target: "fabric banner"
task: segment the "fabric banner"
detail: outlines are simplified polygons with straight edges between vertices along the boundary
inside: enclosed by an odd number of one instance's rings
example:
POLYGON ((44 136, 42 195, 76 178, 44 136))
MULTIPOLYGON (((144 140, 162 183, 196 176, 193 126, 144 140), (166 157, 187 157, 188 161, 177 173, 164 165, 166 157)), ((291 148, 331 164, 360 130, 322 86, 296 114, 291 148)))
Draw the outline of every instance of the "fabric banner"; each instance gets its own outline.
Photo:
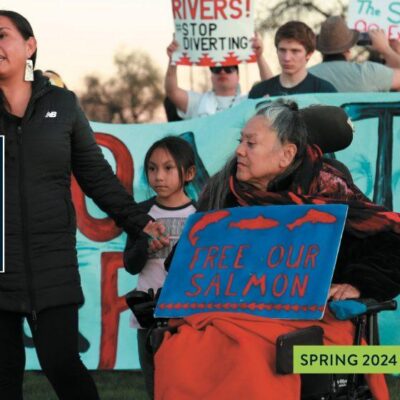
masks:
POLYGON ((175 38, 179 44, 179 49, 173 55, 172 62, 178 65, 223 66, 236 65, 245 62, 256 62, 255 56, 251 47, 251 39, 254 35, 254 15, 253 10, 254 0, 224 0, 220 1, 204 0, 172 0, 172 8, 175 27, 175 38))
MULTIPOLYGON (((73 195, 78 224, 77 245, 82 284, 86 300, 80 311, 80 347, 82 360, 90 369, 124 369, 139 368, 136 340, 136 330, 130 326, 130 313, 124 301, 124 295, 136 285, 137 278, 123 269, 122 258, 126 235, 84 195, 74 182, 73 195)), ((144 156, 153 142, 167 135, 178 135, 189 141, 195 150, 198 173, 194 182, 190 187, 190 194, 195 197, 199 192, 206 178, 219 170, 236 147, 240 132, 248 118, 252 115, 259 100, 248 100, 236 106, 213 116, 173 123, 128 125, 92 123, 96 138, 108 160, 127 189, 134 194, 136 201, 142 201, 153 195, 146 183, 143 171, 144 156)), ((353 142, 348 148, 335 154, 337 158, 349 167, 356 183, 364 193, 376 202, 400 212, 400 159, 397 155, 400 150, 400 97, 398 93, 336 93, 332 94, 313 94, 292 96, 302 106, 320 103, 343 107, 352 119, 356 129, 353 142)), ((400 311, 383 313, 380 319, 381 339, 384 344, 400 344, 400 311)), ((25 328, 25 342, 27 350, 27 369, 40 369, 34 350, 29 329, 25 328)))
POLYGON ((366 32, 370 29, 382 29, 386 32, 388 37, 399 40, 400 38, 400 2, 391 0, 351 0, 349 4, 347 21, 350 28, 355 29, 361 32, 366 32))
POLYGON ((263 206, 239 207, 191 215, 188 219, 175 252, 173 260, 156 309, 156 317, 174 318, 212 311, 225 312, 240 312, 272 318, 317 320, 322 319, 332 278, 348 207, 344 205, 287 205, 285 206, 263 206))

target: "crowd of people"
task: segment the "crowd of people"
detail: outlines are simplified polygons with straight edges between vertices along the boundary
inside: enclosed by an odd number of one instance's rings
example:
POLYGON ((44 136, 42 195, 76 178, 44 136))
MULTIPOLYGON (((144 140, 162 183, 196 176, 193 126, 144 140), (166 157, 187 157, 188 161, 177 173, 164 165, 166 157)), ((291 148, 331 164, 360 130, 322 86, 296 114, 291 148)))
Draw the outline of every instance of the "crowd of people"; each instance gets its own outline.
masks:
MULTIPOLYGON (((317 36, 308 25, 300 21, 290 21, 284 24, 277 30, 274 41, 281 70, 280 74, 274 76, 262 52, 263 46, 260 38, 256 37, 252 43, 257 59, 261 81, 253 86, 247 96, 239 92, 239 66, 211 67, 212 90, 202 94, 190 91, 186 91, 177 85, 177 66, 169 64, 165 78, 165 88, 167 98, 177 110, 177 114, 171 113, 171 107, 167 108, 167 120, 186 119, 209 115, 225 110, 247 98, 256 99, 266 97, 311 93, 354 92, 386 92, 399 89, 400 53, 399 41, 395 39, 389 40, 383 30, 375 29, 368 32, 371 43, 370 49, 378 53, 382 62, 366 61, 360 63, 351 61, 352 55, 351 50, 359 42, 360 32, 349 28, 342 17, 332 16, 322 23, 320 32, 317 36), (315 50, 319 51, 323 58, 323 62, 308 68, 307 64, 315 50)), ((167 47, 167 53, 171 61, 172 53, 178 49, 178 43, 174 41, 167 47)))
MULTIPOLYGON (((284 100, 274 101, 258 111, 245 125, 233 158, 208 182, 196 206, 184 189, 196 176, 194 154, 188 142, 176 137, 166 137, 153 144, 147 152, 144 163, 145 176, 156 196, 138 205, 119 182, 94 139, 92 130, 74 95, 55 72, 34 70, 38 45, 30 23, 21 14, 0 9, 0 133, 5 136, 5 208, 6 273, 0 275, 0 397, 9 400, 23 399, 22 385, 25 362, 22 322, 28 321, 41 367, 60 399, 100 399, 95 384, 80 358, 78 348, 78 309, 84 300, 80 281, 76 251, 76 224, 70 189, 72 172, 84 192, 129 234, 123 260, 128 272, 139 275, 137 290, 161 289, 167 274, 164 263, 180 236, 186 219, 191 213, 229 207, 281 204, 302 204, 345 203, 350 208, 329 297, 336 299, 372 297, 382 301, 400 294, 400 222, 397 214, 374 204, 361 193, 341 166, 324 159, 323 153, 337 150, 337 143, 329 144, 311 121, 340 115, 341 129, 350 137, 352 132, 344 111, 311 107, 300 111, 295 102, 284 100)), ((273 344, 279 334, 305 326, 308 322, 272 320, 239 313, 205 313, 181 319, 177 335, 166 337, 154 358, 147 345, 148 330, 133 321, 138 330, 139 356, 149 396, 165 400, 246 398, 257 399, 300 399, 300 381, 297 375, 281 377, 275 374, 273 344), (241 339, 232 344, 234 336, 241 339)), ((359 64, 349 61, 349 51, 358 41, 359 33, 348 28, 341 17, 330 17, 323 23, 318 37, 304 22, 292 21, 280 26, 274 40, 282 73, 274 77, 263 55, 263 43, 258 35, 252 42, 262 81, 253 86, 248 96, 240 94, 238 65, 211 67, 212 90, 205 93, 186 91, 177 84, 177 67, 169 63, 165 80, 166 95, 181 119, 211 115, 233 107, 244 99, 311 93, 395 90, 399 88, 400 55, 396 44, 389 41, 381 30, 369 32, 372 45, 382 56, 387 65, 369 61, 359 64), (323 54, 323 63, 308 69, 306 64, 316 48, 323 54)), ((353 327, 351 322, 339 322, 327 311, 322 321, 314 322, 324 327, 326 344, 352 343, 353 327)), ((370 379, 370 387, 377 400, 389 399, 383 377, 378 375, 370 379)), ((172 41, 167 50, 170 60, 179 43, 172 41)))

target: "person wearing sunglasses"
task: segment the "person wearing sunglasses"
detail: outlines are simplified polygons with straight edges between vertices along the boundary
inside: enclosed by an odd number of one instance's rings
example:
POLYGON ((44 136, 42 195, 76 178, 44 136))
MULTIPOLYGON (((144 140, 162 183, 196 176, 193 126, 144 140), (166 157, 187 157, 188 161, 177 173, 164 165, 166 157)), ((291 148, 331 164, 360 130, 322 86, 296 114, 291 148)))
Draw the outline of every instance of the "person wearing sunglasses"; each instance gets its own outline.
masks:
MULTIPOLYGON (((178 116, 183 119, 188 119, 212 115, 216 113, 230 108, 248 97, 240 93, 239 80, 239 69, 237 65, 225 66, 218 66, 210 67, 211 75, 212 90, 202 93, 185 90, 178 85, 177 72, 177 65, 171 65, 172 54, 178 49, 178 42, 174 39, 167 48, 167 52, 169 59, 168 69, 165 78, 165 88, 167 98, 176 109, 178 116)), ((252 46, 256 56, 261 79, 267 79, 272 77, 272 73, 262 54, 263 50, 262 41, 257 34, 253 39, 252 46)))

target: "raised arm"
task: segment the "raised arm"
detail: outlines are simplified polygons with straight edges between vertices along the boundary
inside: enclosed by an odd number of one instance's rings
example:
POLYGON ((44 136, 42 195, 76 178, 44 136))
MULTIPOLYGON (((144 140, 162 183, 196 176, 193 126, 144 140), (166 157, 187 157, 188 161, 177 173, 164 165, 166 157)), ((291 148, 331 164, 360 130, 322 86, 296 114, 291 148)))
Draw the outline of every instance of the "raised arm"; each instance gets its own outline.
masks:
POLYGON ((174 39, 167 48, 167 53, 169 60, 164 84, 167 97, 172 101, 176 108, 185 113, 186 113, 188 104, 188 96, 187 92, 178 86, 177 73, 177 65, 171 65, 172 56, 174 52, 178 49, 178 44, 174 39))
POLYGON ((372 44, 372 48, 379 52, 385 60, 388 67, 395 68, 400 68, 400 55, 394 50, 390 44, 385 32, 380 29, 369 30, 369 35, 371 39, 372 44))
POLYGON ((252 39, 252 48, 256 56, 258 68, 259 68, 260 79, 265 80, 269 79, 273 77, 273 74, 263 54, 263 42, 259 33, 255 33, 255 35, 252 39))

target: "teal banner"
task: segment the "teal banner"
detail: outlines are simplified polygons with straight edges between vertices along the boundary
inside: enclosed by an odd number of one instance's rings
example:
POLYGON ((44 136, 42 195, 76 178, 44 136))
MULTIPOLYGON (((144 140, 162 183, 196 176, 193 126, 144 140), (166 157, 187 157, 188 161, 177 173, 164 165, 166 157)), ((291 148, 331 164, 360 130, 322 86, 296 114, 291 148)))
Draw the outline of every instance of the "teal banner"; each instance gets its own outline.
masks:
MULTIPOLYGON (((91 369, 139 369, 136 340, 136 330, 130 326, 130 313, 124 301, 124 294, 136 286, 136 278, 125 271, 122 264, 122 253, 127 236, 83 194, 74 181, 73 194, 78 224, 77 241, 81 277, 86 300, 80 311, 80 347, 82 360, 91 369)), ((152 195, 144 180, 143 161, 146 152, 153 142, 167 135, 178 135, 191 142, 196 152, 198 174, 190 189, 190 194, 196 198, 207 178, 219 170, 236 147, 240 132, 245 123, 254 112, 258 100, 248 100, 235 107, 213 116, 181 122, 160 124, 127 125, 92 123, 96 138, 108 160, 127 189, 134 194, 136 201, 141 201, 152 195)), ((356 128, 352 146, 336 154, 336 158, 345 163, 350 169, 356 183, 364 193, 376 202, 400 212, 400 157, 394 157, 400 150, 400 95, 396 93, 363 93, 355 94, 336 94, 302 95, 292 96, 302 107, 312 104, 324 104, 340 106, 347 112, 356 128)), ((400 311, 384 313, 380 321, 381 339, 385 345, 400 345, 400 311)), ((34 350, 29 329, 26 327, 27 369, 40 369, 34 350)))

